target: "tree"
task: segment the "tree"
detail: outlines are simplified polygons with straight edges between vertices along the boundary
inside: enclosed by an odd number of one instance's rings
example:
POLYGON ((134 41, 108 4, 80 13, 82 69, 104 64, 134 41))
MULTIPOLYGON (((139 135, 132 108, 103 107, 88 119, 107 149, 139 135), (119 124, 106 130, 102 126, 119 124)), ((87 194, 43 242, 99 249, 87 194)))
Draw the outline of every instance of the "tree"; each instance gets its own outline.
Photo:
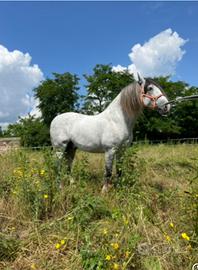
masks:
POLYGON ((79 86, 78 88, 79 78, 75 75, 68 72, 63 74, 53 73, 55 79, 47 79, 40 85, 34 89, 35 93, 35 97, 39 99, 39 103, 38 108, 41 110, 43 119, 45 124, 49 127, 52 120, 55 116, 61 113, 77 110, 77 106, 78 106, 77 102, 79 97, 78 94, 79 86))
POLYGON ((126 71, 121 73, 116 72, 112 71, 112 65, 105 65, 97 64, 93 70, 93 74, 89 75, 85 74, 84 76, 88 83, 86 86, 87 90, 87 94, 84 98, 84 105, 81 111, 91 114, 99 113, 103 111, 107 106, 123 88, 129 84, 134 81, 133 76, 126 71))
POLYGON ((28 117, 24 118, 20 118, 20 119, 17 123, 9 125, 7 131, 6 129, 5 135, 10 136, 16 136, 21 138, 21 145, 27 147, 32 147, 45 146, 50 144, 49 128, 46 125, 40 118, 36 118, 33 116, 29 115, 28 117))

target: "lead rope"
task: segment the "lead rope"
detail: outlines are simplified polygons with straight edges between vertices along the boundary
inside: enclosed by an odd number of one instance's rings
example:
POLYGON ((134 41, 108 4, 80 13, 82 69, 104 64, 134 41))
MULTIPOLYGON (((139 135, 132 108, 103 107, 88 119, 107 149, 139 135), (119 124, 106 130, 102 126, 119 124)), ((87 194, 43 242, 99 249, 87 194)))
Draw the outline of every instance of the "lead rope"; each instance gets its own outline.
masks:
POLYGON ((198 95, 190 95, 192 96, 178 97, 177 98, 166 103, 165 105, 177 103, 178 101, 178 103, 183 101, 188 100, 198 99, 198 95))

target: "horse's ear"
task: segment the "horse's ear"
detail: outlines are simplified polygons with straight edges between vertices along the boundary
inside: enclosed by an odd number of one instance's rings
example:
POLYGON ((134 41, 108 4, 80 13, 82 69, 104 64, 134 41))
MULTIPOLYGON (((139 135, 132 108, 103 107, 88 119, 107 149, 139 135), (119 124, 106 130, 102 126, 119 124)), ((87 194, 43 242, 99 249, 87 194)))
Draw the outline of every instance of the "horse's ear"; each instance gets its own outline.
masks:
POLYGON ((141 86, 144 82, 144 81, 141 77, 139 73, 137 71, 138 80, 138 84, 141 86))

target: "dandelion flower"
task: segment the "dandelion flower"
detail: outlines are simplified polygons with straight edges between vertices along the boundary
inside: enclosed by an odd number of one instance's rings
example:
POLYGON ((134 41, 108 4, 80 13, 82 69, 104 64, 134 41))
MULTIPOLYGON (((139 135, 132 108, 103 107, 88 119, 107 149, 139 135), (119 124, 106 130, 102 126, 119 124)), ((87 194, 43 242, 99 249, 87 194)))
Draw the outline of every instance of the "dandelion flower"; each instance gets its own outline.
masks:
POLYGON ((110 261, 112 257, 110 256, 112 255, 106 255, 106 256, 105 260, 110 261))
POLYGON ((182 233, 181 235, 183 239, 187 240, 188 242, 190 239, 190 238, 186 233, 182 233))
POLYGON ((58 242, 55 246, 56 249, 60 249, 61 246, 58 242))
POLYGON ((44 194, 43 198, 46 199, 48 198, 48 194, 44 194))
POLYGON ((119 244, 117 243, 112 243, 111 246, 112 246, 114 250, 118 250, 119 248, 119 244))

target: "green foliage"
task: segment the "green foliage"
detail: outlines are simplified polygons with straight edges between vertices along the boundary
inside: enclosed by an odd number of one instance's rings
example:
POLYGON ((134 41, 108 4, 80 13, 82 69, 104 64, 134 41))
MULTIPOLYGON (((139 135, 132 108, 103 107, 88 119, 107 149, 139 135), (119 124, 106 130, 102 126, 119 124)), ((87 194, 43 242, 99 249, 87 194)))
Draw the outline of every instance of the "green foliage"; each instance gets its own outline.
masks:
POLYGON ((78 86, 79 78, 75 75, 67 72, 63 74, 53 73, 55 79, 47 79, 40 85, 34 89, 35 93, 35 97, 39 99, 39 103, 38 107, 41 111, 44 122, 49 127, 53 118, 57 115, 64 112, 73 111, 77 110, 77 102, 79 97, 77 92, 79 88, 78 86))
POLYGON ((148 257, 146 258, 145 258, 143 262, 145 269, 146 270, 162 270, 161 264, 160 263, 158 259, 159 258, 152 257, 148 257))
POLYGON ((90 173, 88 169, 88 159, 86 153, 82 153, 82 158, 81 160, 77 160, 74 164, 72 172, 72 176, 78 181, 82 181, 82 184, 86 182, 90 181, 91 177, 90 173))
POLYGON ((2 127, 0 125, 0 137, 4 136, 3 135, 2 127))
POLYGON ((29 156, 29 152, 21 151, 18 162, 18 166, 13 170, 12 181, 14 185, 12 189, 12 193, 14 198, 19 204, 23 205, 23 210, 26 214, 31 216, 35 219, 42 219, 48 217, 51 211, 52 206, 51 204, 53 200, 54 195, 57 190, 56 182, 50 178, 52 177, 51 171, 52 169, 48 167, 48 163, 45 158, 46 154, 44 153, 45 166, 42 161, 43 160, 39 160, 33 159, 30 164, 29 156))
POLYGON ((9 136, 13 136, 20 137, 21 139, 21 145, 27 147, 32 147, 45 146, 50 144, 49 129, 43 122, 40 118, 36 118, 33 116, 29 115, 28 117, 24 118, 20 118, 19 122, 18 122, 14 124, 10 124, 4 135, 9 136))
POLYGON ((20 249, 20 240, 15 237, 13 237, 0 233, 0 261, 11 261, 15 260, 20 249))
POLYGON ((100 65, 98 64, 94 67, 92 75, 84 75, 84 76, 88 83, 86 86, 87 90, 87 94, 84 98, 84 105, 82 109, 85 112, 89 114, 99 113, 103 111, 107 106, 119 93, 122 89, 129 84, 134 81, 133 76, 127 72, 121 73, 116 72, 112 71, 112 65, 100 65))
POLYGON ((88 195, 84 195, 84 197, 82 198, 78 198, 77 205, 75 209, 75 221, 83 227, 81 228, 86 228, 90 223, 101 219, 106 217, 110 217, 110 212, 107 206, 104 202, 100 197, 93 196, 89 194, 88 195))
POLYGON ((197 226, 197 207, 198 189, 197 185, 198 165, 197 158, 198 150, 196 145, 169 145, 146 145, 127 150, 123 161, 123 182, 110 190, 108 194, 101 196, 103 164, 103 155, 77 153, 77 159, 72 175, 74 181, 71 183, 63 163, 57 169, 56 160, 50 151, 36 151, 18 150, 0 156, 0 186, 8 184, 9 188, 1 190, 0 209, 0 252, 1 256, 0 268, 5 269, 62 269, 106 270, 119 269, 127 270, 136 269, 140 270, 151 269, 175 269, 181 267, 188 269, 197 258, 198 241, 197 226), (60 191, 58 179, 65 177, 65 187, 60 191), (95 179, 100 179, 97 184, 95 179))
POLYGON ((120 163, 121 169, 123 173, 121 179, 119 179, 118 185, 123 187, 131 187, 135 188, 135 187, 138 183, 139 178, 142 173, 144 173, 144 165, 143 160, 138 159, 138 146, 135 146, 125 149, 125 152, 120 163), (140 172, 139 168, 142 167, 142 169, 140 172))

